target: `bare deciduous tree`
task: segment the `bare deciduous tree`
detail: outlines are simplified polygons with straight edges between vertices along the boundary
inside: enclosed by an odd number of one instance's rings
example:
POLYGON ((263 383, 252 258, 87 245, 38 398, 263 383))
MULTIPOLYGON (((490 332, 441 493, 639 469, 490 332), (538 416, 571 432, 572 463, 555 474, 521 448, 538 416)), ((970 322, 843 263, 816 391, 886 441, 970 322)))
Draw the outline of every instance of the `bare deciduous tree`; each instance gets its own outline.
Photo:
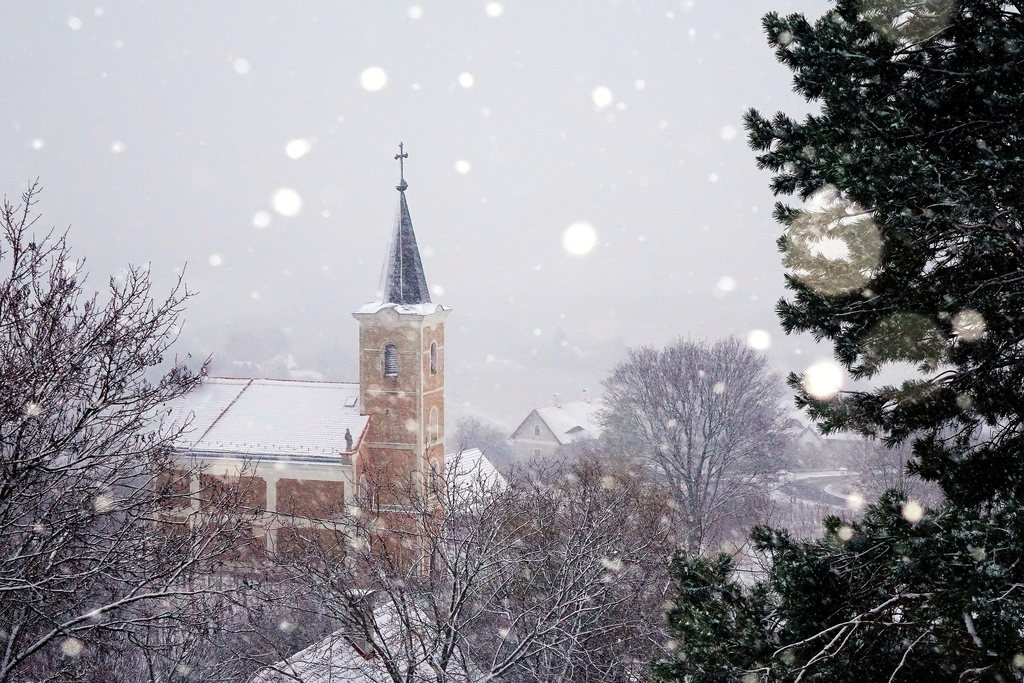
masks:
POLYGON ((208 509, 202 525, 173 510, 187 507, 189 473, 173 466, 168 449, 179 428, 161 424, 161 407, 191 389, 201 377, 180 362, 165 361, 188 295, 180 281, 165 300, 152 300, 148 270, 132 267, 102 294, 83 294, 84 263, 71 258, 64 235, 34 231, 33 207, 39 188, 32 184, 19 206, 4 200, 0 213, 0 264, 5 270, 0 285, 0 680, 166 679, 196 662, 188 660, 222 604, 223 591, 193 577, 213 571, 232 547, 239 525, 232 515, 208 509))
POLYGON ((661 608, 667 589, 666 525, 660 516, 659 496, 633 475, 590 462, 539 476, 525 476, 498 487, 486 474, 478 476, 457 459, 448 464, 448 481, 435 476, 425 497, 406 495, 412 517, 365 506, 315 530, 305 522, 294 529, 307 543, 281 554, 282 568, 296 588, 341 626, 332 637, 260 673, 259 681, 389 680, 396 683, 413 681, 520 680, 624 680, 643 670, 664 640, 661 608))
POLYGON ((868 502, 874 502, 887 490, 896 490, 907 499, 929 507, 937 507, 942 501, 942 490, 934 483, 923 480, 908 469, 908 463, 914 460, 912 449, 906 444, 887 446, 884 442, 869 440, 865 440, 860 446, 859 483, 868 502))
POLYGON ((781 403, 783 392, 780 380, 770 371, 765 357, 734 338, 711 344, 681 340, 662 350, 645 347, 631 350, 605 382, 605 434, 611 445, 655 466, 670 483, 682 514, 681 544, 689 553, 713 550, 732 532, 756 521, 757 510, 765 500, 765 485, 779 460, 784 413, 781 403))
POLYGON ((479 417, 471 415, 467 415, 460 418, 456 423, 451 443, 459 453, 474 448, 478 448, 487 455, 488 460, 494 464, 503 474, 511 471, 514 465, 514 454, 507 440, 508 436, 507 432, 494 424, 490 423, 479 417))

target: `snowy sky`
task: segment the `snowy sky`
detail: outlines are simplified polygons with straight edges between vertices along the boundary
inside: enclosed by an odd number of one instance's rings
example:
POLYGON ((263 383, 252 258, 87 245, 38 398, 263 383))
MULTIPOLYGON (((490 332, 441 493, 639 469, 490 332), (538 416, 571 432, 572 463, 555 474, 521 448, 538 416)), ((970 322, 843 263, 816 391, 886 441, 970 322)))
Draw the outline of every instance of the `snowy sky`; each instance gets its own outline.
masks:
POLYGON ((806 339, 784 339, 772 309, 783 288, 767 174, 756 169, 740 120, 747 107, 798 114, 809 107, 792 93, 788 71, 774 60, 761 32, 760 16, 770 10, 821 15, 825 0, 419 2, 111 2, 5 2, 0 44, 5 91, 0 100, 0 192, 15 197, 37 176, 45 188, 40 205, 45 225, 71 226, 71 246, 88 261, 94 287, 128 263, 149 263, 163 289, 187 261, 187 283, 197 291, 178 350, 228 361, 289 351, 300 369, 319 370, 331 378, 355 380, 356 323, 349 314, 375 294, 397 202, 397 143, 405 141, 409 204, 435 301, 454 307, 448 331, 449 408, 514 423, 557 391, 570 401, 584 385, 594 388, 627 346, 766 331, 778 370, 802 369, 831 353, 806 339), (583 255, 568 253, 562 238, 578 222, 592 225, 597 244, 583 255))

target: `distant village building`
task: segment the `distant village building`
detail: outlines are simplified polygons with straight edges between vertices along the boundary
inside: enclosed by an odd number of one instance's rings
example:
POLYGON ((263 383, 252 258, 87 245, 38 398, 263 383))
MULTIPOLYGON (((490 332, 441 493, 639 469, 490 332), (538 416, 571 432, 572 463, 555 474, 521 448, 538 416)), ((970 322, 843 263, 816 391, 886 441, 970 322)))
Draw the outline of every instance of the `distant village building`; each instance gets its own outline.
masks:
POLYGON ((787 437, 792 447, 800 449, 820 449, 824 447, 825 443, 825 439, 817 431, 813 426, 806 425, 800 420, 795 418, 791 418, 784 423, 783 432, 787 437))
POLYGON ((560 447, 568 445, 582 438, 595 438, 600 435, 601 429, 599 414, 603 407, 600 402, 588 400, 566 403, 556 401, 554 406, 533 409, 508 439, 515 458, 521 462, 533 459, 545 459, 553 456, 560 447))
POLYGON ((786 423, 783 431, 787 439, 787 450, 785 457, 789 467, 797 471, 845 469, 860 469, 864 464, 864 456, 872 444, 861 435, 841 432, 823 436, 813 424, 807 424, 797 418, 790 418, 786 423))
MULTIPOLYGON (((172 406, 172 413, 182 420, 191 415, 191 426, 177 446, 177 457, 204 464, 207 473, 191 482, 193 506, 197 510, 204 490, 217 481, 237 484, 245 490, 248 505, 263 512, 264 522, 254 533, 271 551, 277 543, 281 516, 288 516, 288 526, 312 525, 354 504, 358 496, 384 481, 397 484, 393 489, 428 485, 426 473, 445 471, 445 320, 452 309, 431 302, 405 194, 404 171, 399 186, 399 202, 389 252, 382 275, 380 299, 363 306, 352 315, 359 321, 359 382, 210 378, 172 406)), ((401 499, 395 496, 383 502, 400 517, 403 508, 401 499)))

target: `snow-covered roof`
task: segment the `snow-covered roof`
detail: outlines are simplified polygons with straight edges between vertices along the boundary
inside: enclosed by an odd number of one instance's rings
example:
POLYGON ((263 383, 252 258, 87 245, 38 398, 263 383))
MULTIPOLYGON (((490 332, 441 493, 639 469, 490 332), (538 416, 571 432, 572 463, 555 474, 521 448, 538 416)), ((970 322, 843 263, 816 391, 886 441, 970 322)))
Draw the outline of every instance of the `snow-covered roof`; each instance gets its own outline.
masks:
POLYGON ((504 477, 478 448, 471 448, 459 452, 447 454, 445 458, 445 468, 449 485, 462 486, 473 488, 488 488, 505 486, 508 482, 504 477))
POLYGON ((384 309, 390 309, 401 315, 429 315, 441 311, 447 311, 451 310, 450 308, 436 303, 400 304, 391 302, 375 301, 364 305, 355 312, 357 314, 374 314, 384 309))
POLYGON ((192 416, 189 426, 176 445, 180 449, 208 453, 225 453, 273 457, 334 458, 355 452, 370 419, 360 413, 358 383, 256 379, 206 378, 194 391, 171 403, 171 419, 184 422, 192 416), (353 445, 348 449, 345 438, 346 428, 351 433, 353 445))
POLYGON ((561 445, 568 444, 580 438, 591 436, 596 436, 600 433, 601 427, 598 416, 603 407, 600 402, 580 401, 560 405, 536 409, 537 414, 547 425, 555 435, 561 445))
MULTIPOLYGON (((250 683, 343 683, 390 683, 391 679, 384 666, 380 654, 373 653, 366 643, 346 635, 345 630, 339 630, 320 641, 271 666, 259 671, 250 683)), ((390 649, 397 653, 403 652, 405 640, 400 630, 403 619, 398 619, 398 611, 390 600, 374 610, 373 619, 381 635, 390 645, 390 649)), ((410 626, 420 633, 430 633, 435 628, 423 611, 413 608, 400 615, 411 622, 410 626)), ((417 683, 436 682, 436 675, 420 654, 420 661, 416 662, 411 680, 417 683)), ((472 678, 458 668, 453 657, 453 664, 446 678, 454 683, 468 683, 472 678)), ((472 680, 480 680, 474 668, 472 680)))

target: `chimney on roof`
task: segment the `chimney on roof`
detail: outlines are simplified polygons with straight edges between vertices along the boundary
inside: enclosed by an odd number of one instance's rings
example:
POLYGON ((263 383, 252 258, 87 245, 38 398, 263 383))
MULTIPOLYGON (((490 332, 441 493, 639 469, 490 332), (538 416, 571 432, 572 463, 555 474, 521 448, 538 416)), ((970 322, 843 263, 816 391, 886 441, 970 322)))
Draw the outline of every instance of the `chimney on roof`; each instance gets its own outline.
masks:
POLYGON ((346 445, 346 451, 351 453, 353 446, 353 437, 351 433, 349 428, 346 428, 344 436, 346 445))
POLYGON ((553 396, 553 401, 554 407, 559 408, 561 408, 561 402, 559 393, 554 393, 553 396))

